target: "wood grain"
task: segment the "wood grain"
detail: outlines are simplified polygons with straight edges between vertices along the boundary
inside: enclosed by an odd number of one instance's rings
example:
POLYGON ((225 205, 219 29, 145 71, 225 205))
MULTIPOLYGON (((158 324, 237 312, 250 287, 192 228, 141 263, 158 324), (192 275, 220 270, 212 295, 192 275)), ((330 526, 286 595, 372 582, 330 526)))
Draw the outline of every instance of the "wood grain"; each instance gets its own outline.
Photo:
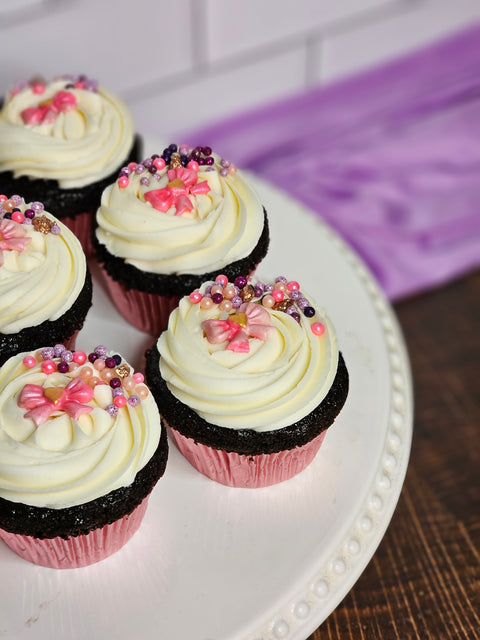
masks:
POLYGON ((395 307, 408 347, 414 380, 415 410, 412 452, 405 482, 397 508, 382 543, 357 583, 339 606, 308 640, 473 640, 480 636, 480 271, 440 289, 399 303, 395 307))

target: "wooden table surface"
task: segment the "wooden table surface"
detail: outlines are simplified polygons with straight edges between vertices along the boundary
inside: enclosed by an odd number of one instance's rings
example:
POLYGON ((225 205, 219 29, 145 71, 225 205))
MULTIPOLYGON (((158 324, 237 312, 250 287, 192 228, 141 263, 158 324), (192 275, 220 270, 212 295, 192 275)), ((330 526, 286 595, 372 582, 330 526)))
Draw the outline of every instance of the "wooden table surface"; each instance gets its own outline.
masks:
POLYGON ((443 288, 400 302, 394 306, 403 330, 410 356, 414 386, 415 408, 412 451, 405 481, 396 510, 383 540, 361 577, 340 605, 308 640, 472 640, 480 636, 480 272, 465 277, 443 288))

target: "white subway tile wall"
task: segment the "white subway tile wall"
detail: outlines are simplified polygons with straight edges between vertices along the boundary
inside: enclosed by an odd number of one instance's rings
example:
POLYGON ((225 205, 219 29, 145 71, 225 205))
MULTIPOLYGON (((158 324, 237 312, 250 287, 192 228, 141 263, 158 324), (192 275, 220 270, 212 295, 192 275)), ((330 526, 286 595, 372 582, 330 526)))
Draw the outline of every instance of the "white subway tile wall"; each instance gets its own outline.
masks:
POLYGON ((244 0, 238 2, 231 0, 145 0, 139 5, 126 0, 1 0, 0 5, 0 40, 1 44, 0 91, 1 96, 18 80, 41 74, 48 78, 59 73, 85 73, 120 94, 130 106, 139 131, 168 141, 179 132, 202 126, 375 65, 480 20, 480 0, 244 0))

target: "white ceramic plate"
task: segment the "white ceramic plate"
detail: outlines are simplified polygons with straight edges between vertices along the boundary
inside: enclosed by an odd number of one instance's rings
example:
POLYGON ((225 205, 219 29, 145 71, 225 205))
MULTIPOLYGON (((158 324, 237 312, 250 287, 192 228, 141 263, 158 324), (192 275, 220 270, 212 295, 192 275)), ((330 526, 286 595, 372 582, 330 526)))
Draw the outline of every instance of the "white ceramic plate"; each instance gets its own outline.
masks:
MULTIPOLYGON (((256 490, 227 488, 198 474, 171 445, 167 471, 152 494, 144 522, 136 535, 120 552, 98 564, 84 569, 59 571, 30 565, 0 543, 0 638, 44 639, 153 638, 160 640, 305 640, 335 608, 353 585, 372 556, 389 523, 401 489, 409 456, 412 426, 412 398, 409 366, 401 333, 388 303, 356 256, 312 214, 276 190, 255 179, 271 220, 271 249, 258 274, 266 278, 282 275, 298 281, 332 317, 350 375, 350 391, 346 404, 311 466, 298 476, 280 485, 256 490)), ((133 365, 141 365, 143 351, 152 341, 146 335, 128 326, 112 307, 96 277, 93 308, 76 344, 85 350, 102 343, 121 352, 133 365)))

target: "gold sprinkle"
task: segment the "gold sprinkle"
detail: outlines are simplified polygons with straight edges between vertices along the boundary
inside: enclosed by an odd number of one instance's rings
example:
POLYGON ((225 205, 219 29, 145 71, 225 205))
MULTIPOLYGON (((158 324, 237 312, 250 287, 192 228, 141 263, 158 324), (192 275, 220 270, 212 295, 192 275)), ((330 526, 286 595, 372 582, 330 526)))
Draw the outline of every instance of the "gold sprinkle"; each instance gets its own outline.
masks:
POLYGON ((168 183, 168 187, 173 188, 182 188, 182 190, 185 186, 184 182, 180 179, 178 178, 176 178, 174 179, 168 183))
POLYGON ((172 168, 177 168, 182 166, 180 157, 178 154, 174 154, 171 159, 169 163, 169 166, 172 168))
POLYGON ((46 216, 42 215, 43 216, 33 218, 32 224, 35 230, 45 234, 49 233, 54 223, 46 216))
POLYGON ((125 378, 130 375, 130 369, 128 365, 127 364, 123 364, 115 368, 115 372, 119 378, 125 378))
POLYGON ((289 307, 295 304, 294 300, 288 298, 274 304, 273 309, 281 311, 286 312, 289 307))
POLYGON ((244 302, 248 302, 254 298, 255 293, 253 285, 247 284, 242 289, 239 294, 241 298, 244 302))
POLYGON ((247 317, 245 313, 241 312, 239 313, 230 315, 229 318, 230 320, 239 324, 243 327, 245 327, 247 323, 247 317))

